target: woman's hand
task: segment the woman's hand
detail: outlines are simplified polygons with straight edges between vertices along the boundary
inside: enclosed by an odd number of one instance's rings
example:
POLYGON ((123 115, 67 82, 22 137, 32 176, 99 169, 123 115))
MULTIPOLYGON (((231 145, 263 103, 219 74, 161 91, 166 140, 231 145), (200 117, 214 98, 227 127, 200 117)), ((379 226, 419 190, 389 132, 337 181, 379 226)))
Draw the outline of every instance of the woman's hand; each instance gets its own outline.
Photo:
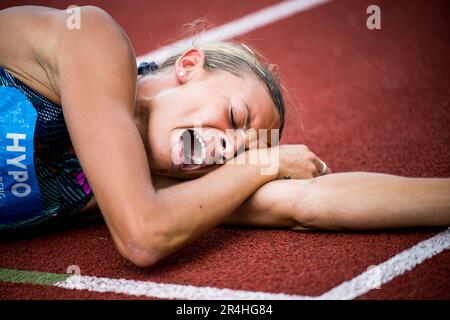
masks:
MULTIPOLYGON (((279 166, 278 175, 279 179, 310 179, 319 176, 323 169, 324 163, 305 145, 296 144, 294 145, 279 145, 279 166)), ((328 167, 324 174, 327 174, 331 172, 328 167)))
MULTIPOLYGON (((272 176, 271 180, 284 179, 310 179, 319 176, 324 168, 324 164, 307 146, 298 144, 289 145, 285 144, 266 148, 257 148, 248 150, 226 163, 244 163, 257 164, 261 167, 260 171, 261 175, 272 176)), ((328 167, 323 175, 331 172, 328 167)))

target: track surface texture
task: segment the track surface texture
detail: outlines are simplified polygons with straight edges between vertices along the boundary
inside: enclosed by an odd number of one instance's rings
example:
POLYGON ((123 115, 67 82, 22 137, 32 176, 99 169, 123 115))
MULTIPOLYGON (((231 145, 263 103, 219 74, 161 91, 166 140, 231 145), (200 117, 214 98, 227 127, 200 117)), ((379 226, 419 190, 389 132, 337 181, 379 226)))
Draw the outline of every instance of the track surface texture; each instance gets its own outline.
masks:
MULTIPOLYGON (((279 66, 281 76, 291 95, 283 143, 305 143, 328 164, 334 172, 361 171, 380 172, 415 177, 450 177, 450 7, 448 1, 376 1, 381 9, 381 30, 367 30, 366 25, 368 1, 345 0, 329 2, 254 30, 239 37, 262 51, 269 60, 279 66)), ((232 227, 217 227, 193 244, 151 268, 138 268, 123 260, 116 250, 103 220, 87 223, 76 223, 42 232, 4 237, 0 240, 0 268, 64 274, 70 265, 79 265, 82 275, 173 284, 309 296, 318 296, 419 243, 446 229, 441 228, 359 233, 301 232, 232 227)), ((219 1, 200 0, 190 4, 173 0, 161 1, 89 1, 105 9, 118 21, 129 35, 138 56, 178 40, 182 25, 205 15, 216 27, 273 4, 277 1, 219 1)), ((438 254, 381 286, 357 297, 357 299, 450 299, 450 249, 438 254)), ((152 297, 68 289, 0 281, 0 299, 147 299, 152 297)), ((66 8, 70 1, 36 1, 33 3, 66 8)), ((26 3, 19 1, 2 1, 0 8, 26 3)), ((88 1, 77 1, 79 6, 88 1)))

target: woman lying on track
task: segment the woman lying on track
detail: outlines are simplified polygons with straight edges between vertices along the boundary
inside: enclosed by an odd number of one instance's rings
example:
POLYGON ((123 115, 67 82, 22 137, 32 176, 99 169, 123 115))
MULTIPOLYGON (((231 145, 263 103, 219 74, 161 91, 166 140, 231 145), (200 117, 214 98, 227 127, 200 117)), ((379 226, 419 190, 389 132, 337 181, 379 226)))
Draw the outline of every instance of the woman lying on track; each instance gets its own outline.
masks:
POLYGON ((281 131, 284 123, 284 104, 279 85, 269 66, 244 45, 233 43, 217 43, 190 48, 169 58, 159 66, 153 63, 143 63, 137 71, 134 51, 125 33, 111 17, 98 7, 81 7, 81 29, 71 29, 66 27, 67 11, 38 7, 16 7, 0 11, 0 161, 0 229, 15 229, 38 224, 53 218, 77 214, 98 206, 119 252, 138 266, 149 266, 184 246, 219 224, 228 224, 295 229, 365 230, 387 228, 450 225, 450 178, 411 178, 364 172, 330 174, 325 163, 303 145, 276 145, 276 135, 260 135, 261 129, 281 131))

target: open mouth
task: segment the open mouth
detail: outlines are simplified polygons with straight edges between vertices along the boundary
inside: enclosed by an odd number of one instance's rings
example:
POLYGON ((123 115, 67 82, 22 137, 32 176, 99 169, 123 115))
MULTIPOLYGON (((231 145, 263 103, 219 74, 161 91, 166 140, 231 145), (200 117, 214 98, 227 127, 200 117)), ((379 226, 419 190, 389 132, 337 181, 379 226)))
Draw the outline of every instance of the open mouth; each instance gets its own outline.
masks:
POLYGON ((199 167, 201 165, 205 164, 206 160, 206 144, 203 138, 199 133, 192 129, 186 129, 180 137, 180 142, 182 142, 183 152, 183 168, 192 169, 199 167))

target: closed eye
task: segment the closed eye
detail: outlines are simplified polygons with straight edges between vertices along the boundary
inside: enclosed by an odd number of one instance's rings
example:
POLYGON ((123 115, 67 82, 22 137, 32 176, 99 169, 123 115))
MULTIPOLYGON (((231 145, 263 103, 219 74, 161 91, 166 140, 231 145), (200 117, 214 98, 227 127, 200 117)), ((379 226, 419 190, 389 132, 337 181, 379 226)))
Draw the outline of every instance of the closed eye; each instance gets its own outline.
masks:
POLYGON ((235 115, 234 108, 232 107, 230 107, 229 115, 230 123, 232 128, 236 128, 235 115))

